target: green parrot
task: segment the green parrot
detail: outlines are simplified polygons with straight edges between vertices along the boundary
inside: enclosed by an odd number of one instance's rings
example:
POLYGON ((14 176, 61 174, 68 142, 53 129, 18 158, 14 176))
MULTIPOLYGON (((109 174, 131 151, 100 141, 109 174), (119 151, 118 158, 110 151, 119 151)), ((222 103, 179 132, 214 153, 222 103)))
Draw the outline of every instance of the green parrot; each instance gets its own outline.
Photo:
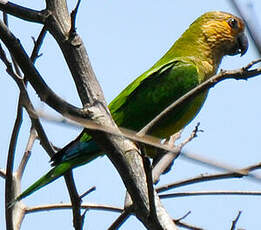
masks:
MULTIPOLYGON (((198 85, 216 73, 223 56, 240 54, 244 55, 248 47, 248 42, 244 33, 245 27, 244 22, 239 18, 229 13, 217 11, 208 12, 197 18, 161 59, 157 62, 148 70, 127 86, 109 105, 110 112, 117 125, 135 131, 139 131, 157 115, 173 102, 198 85)), ((51 160, 53 168, 16 198, 16 201, 20 200, 63 175, 67 171, 71 169, 87 163, 96 158, 104 154, 89 134, 85 128, 78 137, 54 155, 51 160)), ((167 138, 177 132, 189 123, 197 114, 205 101, 208 91, 206 91, 193 98, 190 102, 174 111, 163 121, 158 124, 149 134, 162 139, 167 138)), ((148 147, 148 154, 151 155, 150 152, 148 147)))

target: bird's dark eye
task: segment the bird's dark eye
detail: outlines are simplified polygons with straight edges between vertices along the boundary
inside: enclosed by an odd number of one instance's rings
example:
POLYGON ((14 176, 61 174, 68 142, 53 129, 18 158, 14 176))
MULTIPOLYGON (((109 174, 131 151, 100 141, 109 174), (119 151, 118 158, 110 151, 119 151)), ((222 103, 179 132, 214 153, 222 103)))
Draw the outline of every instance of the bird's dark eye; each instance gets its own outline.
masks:
POLYGON ((234 18, 230 18, 228 21, 228 23, 232 29, 237 29, 238 27, 238 21, 234 18))

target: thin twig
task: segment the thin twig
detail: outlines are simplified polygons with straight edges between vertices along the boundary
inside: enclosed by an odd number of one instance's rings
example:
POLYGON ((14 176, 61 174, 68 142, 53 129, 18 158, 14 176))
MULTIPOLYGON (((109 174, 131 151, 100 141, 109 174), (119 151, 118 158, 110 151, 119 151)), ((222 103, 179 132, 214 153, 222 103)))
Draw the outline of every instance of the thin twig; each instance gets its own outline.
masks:
POLYGON ((260 196, 261 194, 261 192, 259 191, 192 191, 188 192, 180 192, 165 194, 159 195, 159 196, 161 199, 172 198, 182 197, 193 196, 212 195, 239 195, 256 196, 260 196))
POLYGON ((30 157, 32 148, 35 141, 38 136, 36 131, 33 127, 32 129, 31 127, 30 134, 26 148, 24 154, 20 163, 17 170, 17 177, 20 181, 21 180, 25 167, 30 157))
POLYGON ((231 230, 235 230, 236 229, 236 225, 239 219, 242 212, 243 211, 239 211, 236 217, 232 222, 231 230))
MULTIPOLYGON (((26 211, 25 209, 26 214, 34 213, 36 212, 49 211, 63 209, 67 209, 71 210, 72 208, 72 204, 70 203, 58 203, 56 204, 52 204, 42 205, 30 207, 26 207, 26 211)), ((123 209, 115 206, 105 205, 96 204, 90 203, 82 203, 81 205, 81 209, 86 209, 97 210, 106 211, 119 212, 119 213, 123 211, 123 209)))
POLYGON ((36 59, 42 55, 40 54, 39 53, 40 49, 42 45, 42 44, 47 32, 47 30, 46 26, 43 26, 43 27, 37 39, 33 39, 34 43, 34 47, 32 52, 30 58, 33 64, 34 62, 35 64, 36 59))
POLYGON ((41 100, 45 101, 49 105, 53 108, 58 111, 65 116, 70 117, 76 115, 76 117, 86 117, 86 113, 83 110, 76 107, 62 99, 49 88, 33 64, 19 41, 3 23, 4 22, 0 21, 0 38, 4 43, 8 49, 10 53, 14 56, 19 66, 30 83, 39 96, 41 100))
POLYGON ((199 132, 203 132, 203 130, 199 129, 200 123, 198 122, 192 132, 190 136, 184 140, 181 144, 178 145, 178 148, 180 148, 180 150, 188 143, 192 141, 193 139, 197 137, 197 135, 199 132))
POLYGON ((173 220, 177 226, 179 226, 186 229, 195 230, 202 230, 204 229, 199 227, 186 223, 182 222, 184 221, 177 220, 173 220))
POLYGON ((79 198, 82 199, 86 196, 92 192, 96 190, 96 186, 94 186, 92 187, 85 192, 81 195, 80 194, 79 198))
MULTIPOLYGON (((181 151, 184 146, 185 145, 196 137, 198 132, 203 130, 199 130, 199 123, 198 123, 192 132, 191 135, 180 144, 177 147, 176 145, 177 153, 176 151, 174 155, 172 152, 166 152, 162 158, 160 160, 154 167, 152 172, 153 178, 153 182, 155 183, 159 180, 160 176, 172 163, 179 155, 181 151)), ((170 146, 171 148, 173 147, 171 146, 170 146)))
POLYGON ((191 214, 191 211, 188 211, 185 215, 177 219, 176 220, 176 221, 180 221, 183 220, 191 214))
POLYGON ((0 177, 1 177, 5 179, 6 177, 6 171, 4 169, 0 169, 0 177))
POLYGON ((121 226, 126 220, 130 215, 130 213, 129 209, 125 210, 127 209, 124 209, 121 214, 111 225, 108 229, 109 230, 118 230, 121 226))
POLYGON ((167 191, 174 188, 185 186, 197 183, 200 183, 208 181, 224 179, 239 178, 241 178, 245 176, 250 172, 261 168, 261 163, 259 163, 240 169, 239 170, 239 171, 244 172, 246 172, 246 174, 238 173, 234 172, 222 173, 210 175, 200 175, 192 178, 186 179, 172 183, 161 186, 156 189, 158 193, 162 192, 167 191))
POLYGON ((70 38, 73 38, 75 36, 76 30, 76 18, 80 4, 81 0, 78 0, 76 5, 74 9, 73 11, 72 9, 71 16, 71 26, 69 34, 70 38))
POLYGON ((26 85, 22 78, 13 71, 12 65, 8 60, 6 56, 4 51, 0 44, 0 58, 6 66, 6 70, 9 75, 14 79, 18 86, 20 90, 19 100, 21 100, 26 110, 29 115, 33 125, 36 129, 41 142, 40 142, 48 154, 51 156, 55 153, 54 152, 51 145, 50 144, 42 126, 39 120, 36 112, 31 102, 28 94, 26 89, 26 85))

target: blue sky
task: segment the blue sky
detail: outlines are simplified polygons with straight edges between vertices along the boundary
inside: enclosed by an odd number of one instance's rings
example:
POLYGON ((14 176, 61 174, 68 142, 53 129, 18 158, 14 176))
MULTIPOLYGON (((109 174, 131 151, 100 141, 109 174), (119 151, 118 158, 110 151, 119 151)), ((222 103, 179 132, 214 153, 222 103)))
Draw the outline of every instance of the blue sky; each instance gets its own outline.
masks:
MULTIPOLYGON (((147 69, 164 54, 188 26, 195 19, 206 11, 219 10, 235 13, 228 1, 208 1, 204 0, 192 1, 186 0, 180 1, 162 0, 124 1, 116 0, 106 1, 89 0, 82 1, 77 20, 77 30, 84 41, 93 67, 108 102, 112 100, 124 87, 147 69)), ((258 77, 247 81, 225 80, 210 91, 207 101, 199 114, 184 132, 183 138, 190 134, 197 122, 201 122, 200 128, 205 131, 185 147, 186 150, 219 161, 238 167, 244 167, 260 161, 260 148, 259 144, 261 127, 260 120, 261 111, 259 104, 261 79, 258 77)), ((174 218, 179 218, 189 211, 193 212, 184 220, 207 229, 217 230, 230 228, 232 222, 239 210, 243 211, 239 221, 238 226, 249 230, 261 228, 258 218, 259 197, 237 196, 202 196, 170 199, 162 201, 170 213, 174 218)), ((93 185, 97 185, 97 190, 85 198, 85 202, 123 206, 125 190, 120 178, 110 162, 106 157, 102 157, 89 164, 74 170, 75 180, 80 193, 84 192, 93 185)), ((80 106, 80 101, 78 97, 70 74, 54 39, 48 34, 41 51, 44 55, 36 61, 38 69, 50 87, 54 89, 56 93, 73 104, 80 106)), ((0 91, 0 104, 4 110, 0 124, 2 128, 0 147, 0 167, 5 168, 7 151, 16 112, 18 90, 14 82, 5 72, 5 67, 0 63, 1 78, 0 91)), ((72 219, 71 210, 36 213, 26 216, 21 229, 72 229, 72 219)), ((51 203, 68 202, 69 198, 62 178, 27 198, 24 202, 28 205, 35 205, 51 203)), ((49 159, 37 141, 34 147, 32 156, 26 169, 21 188, 25 188, 50 169, 49 159)), ((235 180, 215 181, 181 188, 176 191, 215 190, 260 190, 261 185, 251 180, 235 180)), ((178 159, 175 163, 174 168, 169 174, 161 178, 160 185, 205 173, 213 173, 215 170, 178 159)), ((30 36, 38 36, 41 26, 10 18, 10 28, 30 53, 33 44, 30 36)), ((56 145, 61 147, 78 135, 79 130, 47 123, 43 123, 49 138, 56 145)), ((106 229, 118 214, 98 211, 89 211, 86 216, 85 229, 106 229)), ((250 46, 246 56, 225 57, 221 65, 221 69, 236 69, 259 57, 251 40, 250 46)), ((17 149, 17 163, 22 156, 28 136, 30 125, 27 114, 24 112, 24 121, 17 149)), ((34 92, 30 87, 31 97, 35 107, 51 113, 57 114, 41 102, 34 92)), ((144 229, 143 225, 131 217, 121 229, 144 229)), ((42 1, 31 1, 22 0, 14 2, 39 9, 45 5, 39 5, 42 1)), ((261 1, 253 0, 256 13, 261 11, 261 1)), ((0 222, 4 223, 4 210, 1 204, 0 213, 0 222)), ((0 179, 0 192, 4 194, 4 182, 0 179)), ((75 1, 70 1, 70 10, 74 6, 75 1)), ((239 1, 247 7, 247 1, 239 1)), ((4 195, 0 201, 3 205, 4 195)))

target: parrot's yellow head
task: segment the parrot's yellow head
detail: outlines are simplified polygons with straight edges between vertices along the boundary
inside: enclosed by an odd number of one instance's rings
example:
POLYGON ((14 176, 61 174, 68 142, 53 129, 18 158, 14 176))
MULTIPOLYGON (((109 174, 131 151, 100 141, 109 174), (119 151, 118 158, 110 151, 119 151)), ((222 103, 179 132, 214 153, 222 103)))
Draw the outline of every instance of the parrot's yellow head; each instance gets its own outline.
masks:
POLYGON ((243 20, 229 13, 222 12, 218 11, 209 12, 204 14, 193 23, 199 23, 200 27, 207 42, 213 51, 217 52, 216 54, 221 56, 228 55, 234 55, 239 54, 244 55, 248 48, 248 41, 246 36, 244 32, 245 30, 245 25, 243 20))

